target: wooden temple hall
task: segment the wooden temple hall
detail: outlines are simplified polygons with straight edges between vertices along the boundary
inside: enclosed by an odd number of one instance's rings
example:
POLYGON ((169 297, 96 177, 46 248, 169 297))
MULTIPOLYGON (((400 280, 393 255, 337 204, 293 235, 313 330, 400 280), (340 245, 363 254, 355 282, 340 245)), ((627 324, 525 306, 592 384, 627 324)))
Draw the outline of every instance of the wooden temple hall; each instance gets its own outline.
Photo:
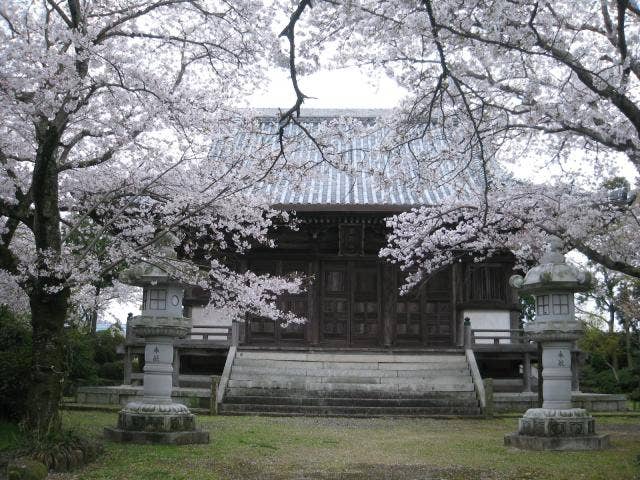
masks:
MULTIPOLYGON (((300 221, 299 230, 277 229, 277 249, 255 249, 240 260, 241 268, 278 275, 296 272, 314 277, 305 293, 280 297, 281 308, 308 318, 307 323, 285 325, 266 318, 248 317, 245 322, 228 323, 214 310, 204 308, 208 298, 206 292, 188 289, 184 300, 184 313, 193 319, 192 335, 175 343, 174 386, 209 386, 211 375, 221 375, 216 400, 222 413, 388 414, 479 414, 485 406, 483 378, 492 377, 497 390, 520 392, 536 390, 537 346, 524 338, 519 321, 520 309, 517 295, 508 285, 513 263, 508 256, 475 263, 472 251, 406 295, 398 294, 404 277, 399 268, 377 256, 389 233, 384 218, 415 206, 445 201, 446 188, 409 190, 404 184, 391 185, 384 195, 377 192, 374 180, 363 174, 355 178, 326 164, 319 164, 318 174, 305 190, 290 189, 286 181, 269 187, 275 205, 295 212, 300 221)), ((140 383, 143 342, 129 334, 126 347, 126 383, 140 383)), ((365 153, 375 149, 376 135, 358 141, 359 165, 377 162, 365 153)), ((303 121, 310 125, 345 113, 345 111, 303 111, 303 121)), ((347 113, 374 122, 376 112, 356 111, 347 113)), ((423 143, 422 148, 437 148, 423 143)))

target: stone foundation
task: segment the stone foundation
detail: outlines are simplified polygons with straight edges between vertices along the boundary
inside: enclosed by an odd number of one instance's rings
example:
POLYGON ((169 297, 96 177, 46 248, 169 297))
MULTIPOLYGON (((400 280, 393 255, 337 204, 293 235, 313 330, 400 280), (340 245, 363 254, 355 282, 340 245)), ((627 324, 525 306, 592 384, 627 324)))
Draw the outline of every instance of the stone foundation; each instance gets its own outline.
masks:
POLYGON ((105 428, 104 432, 105 438, 113 441, 122 442, 153 444, 171 444, 180 445, 196 443, 209 443, 209 433, 197 430, 195 417, 185 405, 173 403, 165 404, 155 404, 140 402, 132 402, 119 412, 117 428, 105 428))
MULTIPOLYGON (((627 400, 624 394, 602 394, 578 392, 572 392, 572 406, 576 408, 584 408, 591 412, 624 412, 628 411, 627 400)), ((537 393, 527 392, 518 393, 504 392, 494 392, 494 411, 498 413, 523 413, 531 408, 536 408, 538 405, 538 397, 537 393)))
POLYGON ((196 430, 190 431, 162 432, 144 431, 129 431, 116 428, 106 427, 104 430, 104 435, 106 439, 117 442, 124 443, 149 444, 168 444, 177 445, 200 444, 205 444, 209 443, 209 432, 196 430))
POLYGON ((609 447, 609 435, 595 435, 595 421, 586 410, 578 408, 564 409, 532 408, 527 411, 519 421, 519 428, 517 433, 506 435, 504 441, 506 446, 529 450, 595 450, 609 447))
POLYGON ((504 440, 505 446, 526 450, 540 450, 570 451, 601 450, 609 447, 609 435, 595 435, 576 437, 551 437, 529 436, 521 435, 516 433, 505 435, 504 440))

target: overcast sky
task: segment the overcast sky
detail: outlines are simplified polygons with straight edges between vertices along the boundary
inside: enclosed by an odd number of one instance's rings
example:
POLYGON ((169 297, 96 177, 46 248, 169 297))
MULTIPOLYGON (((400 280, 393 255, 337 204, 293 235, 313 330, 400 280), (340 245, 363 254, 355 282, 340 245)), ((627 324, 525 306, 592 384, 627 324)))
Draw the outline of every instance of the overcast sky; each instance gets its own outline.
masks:
MULTIPOLYGON (((309 76, 299 77, 298 81, 302 92, 312 98, 305 100, 303 107, 310 108, 392 108, 398 105, 403 95, 403 90, 392 80, 385 76, 374 78, 369 77, 355 68, 347 68, 331 71, 324 70, 309 76)), ((271 72, 269 85, 247 98, 247 106, 259 108, 273 107, 288 108, 294 104, 295 96, 291 82, 285 70, 280 69, 271 72)))

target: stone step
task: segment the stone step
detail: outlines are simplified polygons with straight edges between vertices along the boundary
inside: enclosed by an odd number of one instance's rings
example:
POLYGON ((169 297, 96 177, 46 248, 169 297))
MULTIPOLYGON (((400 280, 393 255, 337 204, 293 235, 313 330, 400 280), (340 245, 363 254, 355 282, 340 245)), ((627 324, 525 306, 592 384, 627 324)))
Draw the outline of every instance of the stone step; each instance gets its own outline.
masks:
POLYGON ((230 404, 226 403, 221 406, 219 412, 223 414, 293 414, 316 415, 382 416, 405 416, 436 415, 469 415, 473 416, 480 415, 480 408, 460 407, 361 407, 339 406, 315 406, 293 405, 270 405, 240 404, 236 403, 230 404))
POLYGON ((416 354, 397 354, 375 353, 309 353, 297 352, 263 351, 242 350, 237 352, 236 359, 257 359, 263 361, 271 360, 286 361, 336 362, 365 363, 369 363, 373 362, 380 363, 447 363, 453 360, 460 359, 464 359, 464 356, 459 354, 445 354, 441 355, 433 354, 424 355, 416 354))
POLYGON ((234 366, 260 368, 283 369, 303 369, 307 370, 318 369, 339 368, 355 370, 355 369, 376 370, 394 370, 398 371, 413 370, 435 370, 451 368, 467 368, 466 358, 462 357, 457 357, 447 362, 416 362, 412 363, 392 362, 339 362, 317 361, 272 360, 263 360, 252 358, 236 358, 234 362, 234 366))
POLYGON ((338 375, 330 376, 313 376, 286 374, 279 372, 276 374, 265 374, 257 375, 252 373, 236 372, 232 371, 230 380, 245 381, 259 380, 264 381, 269 381, 277 383, 336 383, 361 384, 397 384, 402 385, 409 384, 424 385, 465 384, 472 383, 471 375, 443 376, 415 377, 389 377, 355 376, 338 375))
POLYGON ((246 380, 230 379, 228 383, 228 387, 284 389, 299 389, 323 391, 324 390, 335 390, 346 389, 368 391, 386 391, 390 392, 399 391, 405 391, 410 392, 423 391, 427 392, 434 391, 474 391, 474 386, 472 381, 454 384, 418 381, 411 379, 406 379, 406 382, 400 383, 363 383, 359 382, 349 383, 343 382, 339 383, 333 382, 315 382, 300 380, 292 380, 286 377, 280 377, 283 379, 278 381, 264 378, 258 379, 255 378, 246 380))
POLYGON ((364 377, 410 377, 450 375, 469 375, 469 370, 464 364, 459 367, 443 364, 438 368, 430 368, 406 370, 398 370, 374 368, 351 368, 337 364, 324 367, 320 366, 282 365, 273 366, 253 365, 246 365, 238 361, 233 367, 231 374, 240 373, 259 375, 283 374, 292 375, 302 375, 318 377, 337 375, 364 377))
MULTIPOLYGON (((347 388, 331 390, 316 391, 301 389, 290 389, 252 388, 235 387, 227 389, 225 399, 228 397, 245 397, 249 396, 258 398, 269 397, 289 396, 297 398, 305 397, 312 398, 336 398, 379 399, 415 399, 419 400, 438 399, 453 401, 476 401, 476 396, 475 391, 463 391, 445 392, 441 391, 423 392, 403 392, 386 390, 382 389, 378 391, 372 390, 351 390, 347 388)), ((270 398, 264 398, 264 403, 268 403, 270 398)))
POLYGON ((282 405, 327 406, 370 407, 444 407, 477 408, 478 404, 476 398, 416 398, 412 399, 408 398, 363 398, 341 397, 283 396, 270 396, 272 397, 242 395, 236 396, 230 395, 225 398, 225 404, 282 405))

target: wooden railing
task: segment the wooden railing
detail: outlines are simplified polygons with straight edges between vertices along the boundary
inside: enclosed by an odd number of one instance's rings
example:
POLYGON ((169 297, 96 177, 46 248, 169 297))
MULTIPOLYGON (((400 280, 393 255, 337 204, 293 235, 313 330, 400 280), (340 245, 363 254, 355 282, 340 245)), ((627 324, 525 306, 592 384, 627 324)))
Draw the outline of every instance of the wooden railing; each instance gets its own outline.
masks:
MULTIPOLYGON (((198 325, 192 326, 190 333, 186 338, 178 341, 181 344, 187 344, 191 342, 195 345, 202 344, 213 344, 229 346, 238 344, 239 334, 239 326, 238 322, 234 321, 231 326, 214 326, 198 325)), ((132 330, 127 324, 127 344, 134 345, 144 343, 144 339, 133 334, 132 330)))
POLYGON ((529 339, 525 337, 523 329, 471 329, 471 345, 482 344, 491 344, 495 345, 506 344, 517 344, 530 343, 529 339))
POLYGON ((232 338, 232 327, 222 326, 204 326, 198 325, 196 326, 192 326, 188 339, 194 340, 213 341, 226 341, 230 343, 232 338))

